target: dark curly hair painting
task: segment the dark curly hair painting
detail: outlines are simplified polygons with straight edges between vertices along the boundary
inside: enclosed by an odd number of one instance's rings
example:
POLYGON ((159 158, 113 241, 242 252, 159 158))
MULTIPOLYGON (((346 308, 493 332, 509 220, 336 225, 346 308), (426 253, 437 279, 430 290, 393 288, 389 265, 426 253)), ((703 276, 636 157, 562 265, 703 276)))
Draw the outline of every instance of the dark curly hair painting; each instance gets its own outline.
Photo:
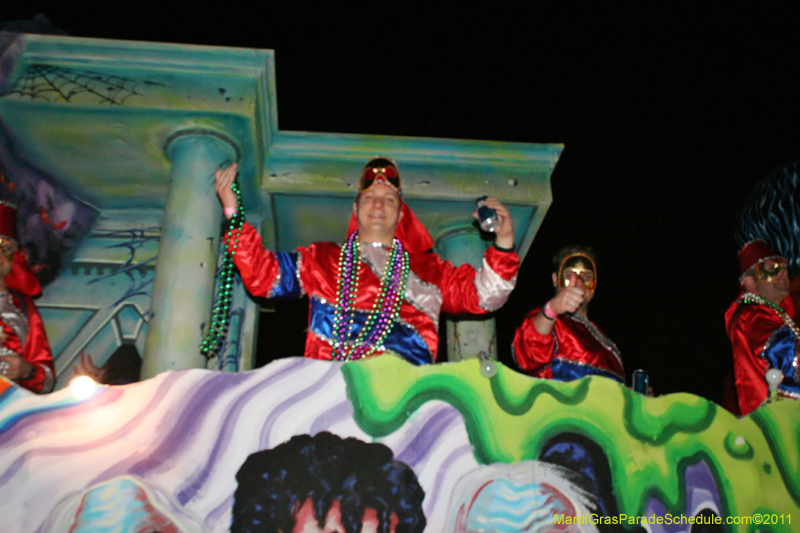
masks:
POLYGON ((290 533, 294 531, 343 531, 347 533, 374 531, 381 533, 421 533, 427 524, 422 509, 424 494, 413 471, 404 463, 394 460, 393 451, 381 444, 364 442, 354 438, 342 438, 326 431, 313 436, 300 435, 274 448, 251 454, 241 466, 236 476, 238 484, 234 499, 231 533, 290 533))

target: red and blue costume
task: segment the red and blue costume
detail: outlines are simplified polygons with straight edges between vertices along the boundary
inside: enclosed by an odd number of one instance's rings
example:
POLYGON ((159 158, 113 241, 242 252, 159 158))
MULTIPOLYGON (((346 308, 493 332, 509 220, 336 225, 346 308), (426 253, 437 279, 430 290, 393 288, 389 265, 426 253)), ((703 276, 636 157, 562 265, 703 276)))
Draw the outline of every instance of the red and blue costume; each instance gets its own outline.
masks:
MULTIPOLYGON (((410 270, 406 289, 397 320, 376 354, 390 351, 415 364, 435 363, 437 355, 439 318, 440 312, 455 314, 484 314, 502 307, 514 287, 520 259, 515 252, 490 247, 485 253, 482 268, 476 269, 470 265, 455 266, 443 260, 431 250, 434 241, 407 206, 402 204, 403 215, 395 234, 409 253, 410 270)), ((304 355, 309 358, 332 360, 332 339, 334 312, 336 307, 340 245, 326 242, 299 248, 293 253, 282 252, 274 253, 263 248, 261 238, 252 226, 244 223, 233 259, 249 293, 255 296, 271 298, 296 298, 307 294, 310 298, 309 321, 304 355)), ((380 278, 387 252, 384 248, 366 245, 362 258, 359 284, 356 296, 353 335, 357 334, 363 326, 380 288, 380 278)), ((357 223, 353 216, 348 234, 357 229, 357 223)))
POLYGON ((33 392, 44 393, 52 391, 55 384, 55 370, 48 340, 44 328, 43 321, 30 295, 13 290, 8 290, 14 305, 27 322, 27 331, 23 339, 18 334, 17 330, 11 326, 10 321, 0 319, 0 326, 6 335, 6 340, 2 344, 0 353, 5 354, 16 353, 35 368, 30 378, 16 380, 19 385, 33 392))
MULTIPOLYGON (((800 379, 798 379, 798 355, 800 344, 796 329, 791 327, 777 312, 768 306, 755 303, 746 303, 746 298, 740 297, 730 305, 725 315, 727 333, 732 343, 735 381, 740 411, 742 415, 748 414, 760 406, 768 396, 768 385, 765 379, 766 371, 775 367, 785 375, 783 381, 778 387, 779 395, 800 400, 800 379)), ((791 296, 787 296, 781 303, 780 307, 785 311, 788 317, 793 317, 795 311, 791 296)))
POLYGON ((2 365, 7 365, 6 359, 19 357, 34 367, 28 379, 16 379, 17 384, 33 392, 46 393, 53 390, 55 383, 55 371, 50 347, 41 317, 32 299, 41 294, 41 284, 31 270, 24 256, 18 248, 16 228, 16 206, 6 201, 0 201, 0 241, 4 248, 0 253, 4 253, 3 261, 11 260, 10 268, 2 279, 4 288, 0 293, 0 325, 4 339, 0 348, 0 356, 4 357, 2 365), (13 243, 8 256, 5 248, 9 243, 13 243))
POLYGON ((568 381, 591 375, 601 375, 625 383, 623 364, 618 349, 593 322, 583 316, 566 314, 556 318, 552 333, 545 335, 539 333, 534 326, 534 318, 542 309, 538 308, 529 312, 516 332, 513 341, 513 355, 517 364, 524 372, 537 377, 564 381, 568 381))

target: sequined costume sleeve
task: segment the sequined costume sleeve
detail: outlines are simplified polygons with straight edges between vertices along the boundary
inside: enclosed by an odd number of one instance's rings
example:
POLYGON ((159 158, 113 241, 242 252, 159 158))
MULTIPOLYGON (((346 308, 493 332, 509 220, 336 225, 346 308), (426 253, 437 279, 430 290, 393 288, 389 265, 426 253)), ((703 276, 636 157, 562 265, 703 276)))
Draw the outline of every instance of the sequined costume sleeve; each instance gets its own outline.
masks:
POLYGON ((296 270, 296 254, 274 253, 264 248, 260 236, 252 225, 246 222, 242 226, 235 252, 232 241, 228 242, 229 250, 234 251, 234 263, 240 274, 247 291, 254 296, 267 298, 276 297, 299 297, 302 293, 296 270))
MULTIPOLYGON (((735 382, 741 416, 747 415, 761 405, 768 396, 768 385, 765 378, 766 371, 770 368, 779 368, 784 374, 784 380, 779 387, 779 393, 784 397, 800 398, 800 386, 798 382, 797 365, 799 345, 797 336, 783 321, 777 314, 764 305, 746 304, 736 301, 730 306, 725 315, 727 332, 732 344, 735 382)), ((783 305, 784 309, 792 304, 786 299, 783 305)), ((794 309, 789 309, 790 315, 794 309)))
POLYGON ((595 324, 585 317, 562 315, 556 319, 552 332, 548 335, 543 335, 536 330, 534 320, 541 309, 537 308, 529 312, 515 333, 512 347, 514 360, 524 372, 537 377, 567 381, 591 375, 601 375, 624 383, 624 369, 621 357, 616 346, 595 324))
MULTIPOLYGON (((327 360, 331 359, 332 351, 330 342, 333 312, 332 304, 336 297, 337 264, 339 247, 332 243, 314 243, 307 247, 302 247, 291 253, 281 252, 274 253, 264 248, 258 233, 249 223, 243 223, 234 255, 234 263, 240 274, 246 289, 252 295, 258 297, 288 299, 308 295, 310 299, 309 321, 304 352, 304 357, 327 360)), ((232 242, 228 242, 229 250, 233 250, 232 242)))
MULTIPOLYGON (((477 269, 467 263, 456 267, 449 262, 441 260, 436 254, 430 253, 429 261, 436 263, 438 278, 435 282, 442 294, 442 312, 453 314, 483 314, 497 310, 504 305, 515 286, 519 263, 518 253, 501 251, 492 246, 486 250, 481 267, 477 269)), ((414 270, 424 279, 435 270, 431 267, 415 268, 414 270)))
POLYGON ((549 335, 542 335, 535 329, 534 322, 536 316, 540 311, 540 307, 527 313, 522 324, 515 332, 512 347, 514 357, 517 364, 523 372, 539 377, 552 378, 552 372, 549 365, 555 355, 555 324, 553 333, 549 335))
POLYGON ((14 293, 13 298, 14 305, 25 315, 28 323, 28 330, 24 345, 20 345, 20 339, 9 325, 2 321, 2 328, 7 337, 3 347, 21 355, 24 360, 34 366, 34 372, 30 379, 17 381, 20 386, 37 393, 47 393, 53 390, 55 383, 55 371, 50 347, 41 317, 32 299, 26 295, 14 293))

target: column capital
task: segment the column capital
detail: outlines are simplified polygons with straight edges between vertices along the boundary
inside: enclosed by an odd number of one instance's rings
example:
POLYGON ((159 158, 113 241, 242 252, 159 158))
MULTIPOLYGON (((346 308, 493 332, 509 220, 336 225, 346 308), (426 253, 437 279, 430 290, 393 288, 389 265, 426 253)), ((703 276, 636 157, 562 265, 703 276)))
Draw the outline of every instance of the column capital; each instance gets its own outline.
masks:
POLYGON ((467 263, 479 268, 482 264, 484 253, 491 243, 472 222, 474 219, 470 218, 458 223, 451 223, 437 229, 434 236, 434 247, 441 257, 457 265, 467 263))
POLYGON ((234 161, 237 162, 241 160, 241 151, 238 144, 229 136, 226 133, 207 128, 185 128, 172 133, 164 140, 164 150, 167 155, 171 157, 171 153, 177 142, 193 137, 202 137, 215 139, 229 146, 234 151, 234 161))

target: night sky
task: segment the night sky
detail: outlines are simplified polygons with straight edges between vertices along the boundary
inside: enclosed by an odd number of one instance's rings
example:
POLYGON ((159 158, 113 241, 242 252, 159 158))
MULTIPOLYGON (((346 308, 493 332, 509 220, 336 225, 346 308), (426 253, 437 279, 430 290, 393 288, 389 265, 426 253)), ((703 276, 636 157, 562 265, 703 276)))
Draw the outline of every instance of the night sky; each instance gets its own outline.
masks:
POLYGON ((766 1, 676 2, 655 9, 654 2, 482 2, 480 8, 411 6, 398 2, 373 2, 343 11, 337 2, 222 2, 204 9, 200 3, 165 2, 162 11, 145 9, 136 3, 88 2, 33 2, 4 2, 0 20, 29 19, 42 12, 54 26, 73 36, 273 49, 276 56, 279 124, 283 130, 377 134, 565 144, 564 151, 552 177, 553 203, 524 263, 515 294, 497 316, 501 360, 510 365, 509 342, 526 311, 551 297, 550 256, 557 247, 574 242, 588 243, 599 251, 598 291, 588 313, 620 347, 628 374, 635 368, 647 368, 656 393, 687 391, 719 401, 723 377, 731 370, 730 349, 724 330, 723 312, 737 293, 734 230, 735 214, 760 178, 800 158, 800 31, 800 3, 766 1))

